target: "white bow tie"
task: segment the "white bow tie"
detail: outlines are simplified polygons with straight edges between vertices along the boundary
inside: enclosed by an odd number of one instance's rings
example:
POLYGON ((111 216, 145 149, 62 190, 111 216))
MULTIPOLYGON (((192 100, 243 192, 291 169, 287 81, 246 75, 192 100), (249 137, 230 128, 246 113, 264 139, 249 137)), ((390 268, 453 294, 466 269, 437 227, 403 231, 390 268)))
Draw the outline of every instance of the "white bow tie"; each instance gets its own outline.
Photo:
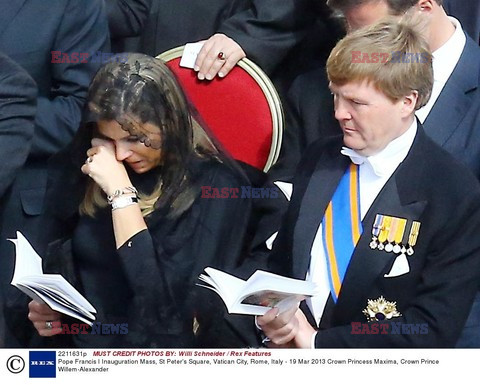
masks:
POLYGON ((367 157, 364 156, 359 154, 355 151, 351 149, 346 147, 342 147, 341 152, 344 155, 350 157, 351 161, 355 164, 360 165, 367 161, 367 157))
POLYGON ((358 154, 356 151, 346 147, 342 147, 341 154, 349 157, 353 163, 357 165, 361 165, 365 163, 370 165, 376 175, 380 177, 384 175, 387 171, 387 165, 383 163, 383 165, 378 162, 372 162, 368 157, 358 154))

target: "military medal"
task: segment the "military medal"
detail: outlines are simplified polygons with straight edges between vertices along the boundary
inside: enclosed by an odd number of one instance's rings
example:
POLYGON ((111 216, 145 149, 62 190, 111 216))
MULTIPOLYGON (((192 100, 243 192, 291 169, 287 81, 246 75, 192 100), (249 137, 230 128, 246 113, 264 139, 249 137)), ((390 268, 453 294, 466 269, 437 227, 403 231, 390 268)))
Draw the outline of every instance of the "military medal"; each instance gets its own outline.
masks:
POLYGON ((388 252, 392 252, 394 248, 394 243, 397 229, 399 222, 399 218, 392 217, 390 230, 387 236, 387 240, 388 242, 385 247, 385 251, 388 252))
POLYGON ((407 219, 377 214, 372 229, 372 239, 369 245, 371 249, 385 250, 387 252, 392 252, 396 254, 406 254, 410 256, 415 252, 413 248, 416 244, 420 226, 420 222, 413 221, 409 233, 406 233, 406 228, 408 223, 407 219))
POLYGON ((376 300, 367 300, 367 307, 363 310, 363 314, 367 317, 367 322, 375 321, 379 321, 388 320, 394 317, 400 317, 401 313, 398 312, 396 308, 396 302, 386 301, 384 297, 382 296, 376 300))
POLYGON ((377 248, 379 249, 377 250, 383 250, 385 247, 384 242, 387 241, 388 235, 389 234, 391 225, 392 217, 387 216, 383 216, 383 218, 380 233, 378 239, 379 244, 377 248))
POLYGON ((395 218, 396 222, 396 230, 394 236, 394 242, 393 251, 395 254, 399 254, 402 250, 402 246, 401 245, 405 230, 407 222, 407 220, 402 218, 395 218))
POLYGON ((408 248, 405 252, 410 256, 414 254, 414 249, 412 248, 416 245, 418 234, 419 234, 420 222, 414 221, 413 222, 410 231, 408 239, 408 248))
POLYGON ((379 233, 380 233, 381 228, 383 219, 383 215, 379 214, 377 214, 372 229, 372 241, 370 242, 370 246, 372 249, 376 249, 378 245, 378 241, 377 243, 379 233))

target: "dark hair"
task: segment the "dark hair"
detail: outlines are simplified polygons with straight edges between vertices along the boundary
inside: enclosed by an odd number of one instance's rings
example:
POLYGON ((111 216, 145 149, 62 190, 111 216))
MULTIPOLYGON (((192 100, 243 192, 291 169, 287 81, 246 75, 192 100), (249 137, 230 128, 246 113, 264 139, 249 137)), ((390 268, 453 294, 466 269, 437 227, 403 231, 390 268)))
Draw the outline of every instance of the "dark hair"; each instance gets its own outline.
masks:
MULTIPOLYGON (((193 201, 193 193, 191 189, 192 163, 197 159, 211 158, 220 161, 221 154, 218 148, 197 121, 192 119, 192 111, 182 90, 174 75, 161 60, 142 54, 129 54, 126 62, 112 62, 105 65, 97 72, 90 86, 88 95, 89 121, 94 124, 100 120, 117 121, 123 129, 127 131, 146 146, 161 151, 162 161, 158 173, 158 183, 153 196, 148 196, 144 201, 149 201, 150 210, 145 211, 147 216, 153 210, 153 206, 160 208, 169 207, 169 216, 175 216, 186 210, 193 201), (150 123, 159 129, 155 132, 146 130, 145 123, 150 123), (203 138, 203 143, 195 143, 194 136, 203 138)), ((93 215, 96 206, 102 205, 104 198, 99 199, 99 192, 95 184, 89 187, 81 209, 83 213, 93 215), (96 187, 97 193, 91 192, 96 187)))
MULTIPOLYGON (((417 4, 418 4, 419 0, 327 0, 327 5, 334 10, 344 12, 352 8, 366 3, 384 1, 388 6, 391 11, 391 15, 400 15, 404 13, 417 4)), ((441 6, 444 0, 435 0, 437 4, 441 6)))

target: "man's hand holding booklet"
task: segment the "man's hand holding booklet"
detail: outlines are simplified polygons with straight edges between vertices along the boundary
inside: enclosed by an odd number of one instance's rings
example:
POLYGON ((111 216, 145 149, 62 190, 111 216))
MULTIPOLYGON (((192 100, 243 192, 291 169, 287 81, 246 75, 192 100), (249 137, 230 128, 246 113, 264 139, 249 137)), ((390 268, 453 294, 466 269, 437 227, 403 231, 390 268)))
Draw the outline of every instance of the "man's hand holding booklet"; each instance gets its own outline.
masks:
POLYGON ((278 308, 281 313, 292 307, 296 306, 302 300, 315 294, 316 290, 315 284, 311 281, 299 280, 281 276, 268 272, 258 270, 246 281, 210 267, 205 268, 206 274, 202 274, 198 277, 205 284, 196 284, 212 290, 218 294, 224 302, 229 313, 253 315, 263 315, 269 310, 274 307, 278 308))

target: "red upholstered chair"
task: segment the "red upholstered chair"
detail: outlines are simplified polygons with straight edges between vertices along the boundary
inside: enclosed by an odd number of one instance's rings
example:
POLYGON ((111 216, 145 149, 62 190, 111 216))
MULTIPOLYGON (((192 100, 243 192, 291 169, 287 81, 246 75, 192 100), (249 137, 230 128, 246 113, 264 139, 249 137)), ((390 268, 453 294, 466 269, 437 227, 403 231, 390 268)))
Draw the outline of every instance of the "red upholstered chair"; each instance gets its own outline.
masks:
POLYGON ((183 47, 177 47, 156 57, 165 61, 169 67, 176 75, 186 94, 217 139, 234 159, 240 160, 261 170, 267 171, 277 160, 281 144, 284 120, 280 99, 272 83, 259 67, 247 59, 242 59, 228 75, 223 79, 216 77, 211 81, 197 81, 196 73, 192 69, 180 67, 179 63, 183 52, 183 47))

